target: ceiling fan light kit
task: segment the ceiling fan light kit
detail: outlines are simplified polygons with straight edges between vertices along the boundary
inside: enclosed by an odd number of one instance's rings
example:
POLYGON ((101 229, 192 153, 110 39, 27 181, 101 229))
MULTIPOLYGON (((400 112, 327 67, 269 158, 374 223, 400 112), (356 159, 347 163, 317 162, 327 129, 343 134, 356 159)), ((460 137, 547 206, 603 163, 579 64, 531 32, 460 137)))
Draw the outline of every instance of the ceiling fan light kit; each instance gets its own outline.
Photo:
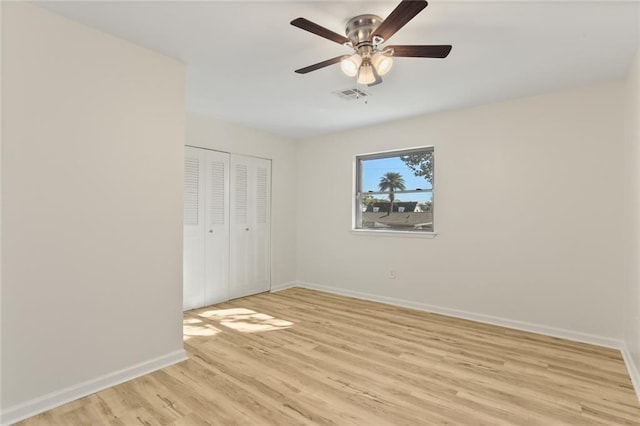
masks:
POLYGON ((393 53, 392 49, 388 49, 391 51, 388 53, 382 52, 378 52, 373 55, 372 59, 372 63, 375 67, 379 75, 382 76, 386 75, 393 66, 393 59, 392 57, 393 53))
POLYGON ((362 57, 357 53, 350 56, 345 57, 341 62, 341 68, 344 74, 350 77, 355 77, 358 73, 359 68, 362 63, 362 57))
POLYGON ((332 41, 352 48, 355 52, 350 55, 343 55, 294 71, 300 74, 305 74, 340 62, 343 73, 348 76, 357 78, 357 83, 372 86, 382 82, 381 76, 387 75, 393 65, 393 57, 445 58, 451 50, 452 45, 406 45, 381 47, 387 40, 428 5, 427 1, 421 0, 403 0, 391 13, 385 20, 376 15, 368 14, 355 16, 347 22, 345 33, 347 37, 342 36, 304 18, 297 18, 291 21, 292 25, 332 41))
POLYGON ((358 73, 357 82, 359 84, 369 85, 373 84, 376 80, 374 73, 372 64, 369 62, 362 64, 359 69, 358 73))

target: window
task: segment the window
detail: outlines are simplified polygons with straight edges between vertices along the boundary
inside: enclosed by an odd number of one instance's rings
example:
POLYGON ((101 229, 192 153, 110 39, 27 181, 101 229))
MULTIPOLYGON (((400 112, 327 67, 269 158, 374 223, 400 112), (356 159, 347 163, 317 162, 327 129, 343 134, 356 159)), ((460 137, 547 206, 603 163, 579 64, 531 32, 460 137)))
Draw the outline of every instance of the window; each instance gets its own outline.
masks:
POLYGON ((426 147, 397 151, 356 156, 355 220, 355 229, 386 231, 434 232, 433 218, 434 202, 433 196, 434 184, 434 154, 433 147, 426 147))

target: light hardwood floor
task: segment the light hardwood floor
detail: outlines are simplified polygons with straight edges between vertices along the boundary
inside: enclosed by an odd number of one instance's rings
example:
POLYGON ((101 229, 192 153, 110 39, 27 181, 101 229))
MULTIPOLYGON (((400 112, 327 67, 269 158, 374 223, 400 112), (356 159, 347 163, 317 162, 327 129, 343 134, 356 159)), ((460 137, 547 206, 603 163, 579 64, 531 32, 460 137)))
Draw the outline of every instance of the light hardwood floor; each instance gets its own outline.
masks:
POLYGON ((258 295, 185 313, 185 345, 191 359, 79 400, 27 420, 22 425, 164 425, 294 425, 317 424, 354 425, 558 425, 640 425, 640 406, 619 351, 525 332, 303 289, 295 288, 272 294, 258 295))

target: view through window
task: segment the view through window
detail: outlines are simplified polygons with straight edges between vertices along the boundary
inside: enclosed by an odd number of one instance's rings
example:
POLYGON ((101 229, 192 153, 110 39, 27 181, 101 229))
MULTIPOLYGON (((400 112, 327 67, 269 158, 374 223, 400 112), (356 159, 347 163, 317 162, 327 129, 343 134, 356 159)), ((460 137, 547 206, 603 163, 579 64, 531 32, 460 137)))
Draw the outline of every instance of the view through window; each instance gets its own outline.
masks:
POLYGON ((356 156, 356 217, 355 229, 362 229, 402 231, 433 232, 433 196, 434 156, 433 147, 414 149, 356 156))

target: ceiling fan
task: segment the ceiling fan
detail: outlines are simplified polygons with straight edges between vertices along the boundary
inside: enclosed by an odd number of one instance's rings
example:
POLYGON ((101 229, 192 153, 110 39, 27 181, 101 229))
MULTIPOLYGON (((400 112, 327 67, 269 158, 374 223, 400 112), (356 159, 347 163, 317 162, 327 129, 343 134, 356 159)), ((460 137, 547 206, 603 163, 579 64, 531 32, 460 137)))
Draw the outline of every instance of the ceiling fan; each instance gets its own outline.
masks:
POLYGON ((385 20, 374 14, 358 15, 349 20, 346 26, 345 37, 304 18, 300 17, 290 21, 292 25, 337 43, 353 48, 355 53, 348 55, 342 55, 296 70, 295 73, 304 74, 341 62, 342 71, 348 76, 357 78, 357 83, 372 86, 383 82, 381 77, 391 69, 394 57, 446 58, 451 50, 452 45, 409 45, 381 46, 428 5, 427 1, 421 0, 402 0, 385 20))

